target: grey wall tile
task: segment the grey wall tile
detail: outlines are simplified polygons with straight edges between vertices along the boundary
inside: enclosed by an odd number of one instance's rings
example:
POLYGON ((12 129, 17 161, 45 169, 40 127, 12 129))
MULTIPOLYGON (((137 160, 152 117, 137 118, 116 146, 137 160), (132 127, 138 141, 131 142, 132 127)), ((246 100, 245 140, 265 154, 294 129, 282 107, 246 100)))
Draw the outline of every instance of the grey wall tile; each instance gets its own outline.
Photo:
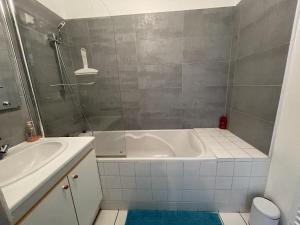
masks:
POLYGON ((281 86, 233 86, 232 97, 231 107, 235 110, 244 112, 262 119, 269 121, 275 121, 281 90, 281 86))
POLYGON ((67 31, 70 37, 71 42, 74 43, 86 44, 86 39, 89 38, 89 33, 88 20, 71 20, 73 21, 68 21, 67 27, 67 31))
MULTIPOLYGON (((86 42, 91 43, 96 43, 109 42, 114 41, 114 22, 112 18, 108 17, 103 17, 105 18, 96 18, 77 20, 71 20, 71 24, 75 21, 84 21, 86 27, 85 27, 83 31, 87 31, 85 29, 88 28, 88 33, 84 33, 85 40, 86 42)), ((72 31, 70 34, 71 38, 72 36, 72 31)))
POLYGON ((116 47, 118 64, 137 64, 137 55, 136 44, 135 40, 121 40, 116 42, 116 47))
POLYGON ((297 0, 284 0, 286 1, 282 1, 276 5, 274 9, 275 13, 271 13, 269 20, 271 21, 271 24, 268 29, 266 34, 267 36, 268 41, 267 43, 271 48, 274 47, 289 43, 290 41, 294 18, 297 4, 297 0))
POLYGON ((278 105, 285 70, 290 38, 296 6, 296 0, 267 0, 263 1, 255 0, 243 0, 238 6, 236 11, 237 17, 234 17, 235 23, 239 24, 239 28, 235 31, 233 42, 233 49, 231 67, 229 74, 230 78, 227 101, 227 111, 229 114, 229 129, 236 134, 264 152, 268 154, 271 141, 278 105))
POLYGON ((137 43, 137 49, 138 59, 139 63, 148 64, 170 64, 172 63, 177 64, 181 63, 182 59, 182 45, 181 38, 165 38, 167 39, 143 40, 138 40, 137 43))
POLYGON ((259 118, 244 114, 237 111, 231 110, 230 122, 229 127, 232 132, 251 144, 263 152, 267 154, 269 153, 270 146, 272 137, 274 124, 270 122, 261 120, 259 118))
POLYGON ((123 90, 121 91, 122 101, 122 107, 125 109, 139 109, 140 95, 141 95, 139 90, 137 89, 129 89, 127 90, 123 90))
POLYGON ((198 10, 192 10, 184 12, 184 37, 203 36, 213 36, 232 35, 232 30, 233 21, 232 19, 234 7, 228 7, 226 8, 218 8, 198 10))
POLYGON ((248 25, 252 23, 262 16, 266 9, 265 6, 265 1, 257 0, 243 0, 238 6, 239 13, 242 15, 240 19, 240 27, 243 28, 248 25))
POLYGON ((182 110, 175 110, 177 111, 153 112, 143 112, 140 119, 141 121, 141 129, 157 129, 158 126, 159 128, 160 129, 181 129, 182 127, 182 118, 183 118, 182 114, 183 114, 182 110))
POLYGON ((180 109, 182 108, 182 94, 181 89, 177 88, 172 88, 168 89, 156 89, 150 90, 152 89, 141 90, 140 93, 140 106, 144 111, 149 112, 155 112, 159 111, 159 112, 171 110, 180 109))
POLYGON ((174 88, 181 88, 182 84, 182 73, 181 64, 174 64, 170 65, 164 64, 166 65, 139 65, 138 70, 138 83, 139 89, 143 89, 174 88))
MULTIPOLYGON (((38 2, 30 0, 19 1, 16 7, 18 16, 21 22, 20 28, 22 37, 25 44, 26 51, 30 64, 30 69, 37 95, 47 136, 63 136, 81 132, 83 128, 81 113, 79 108, 74 105, 74 101, 79 102, 78 91, 72 92, 67 91, 64 93, 57 88, 53 88, 48 85, 52 84, 61 83, 58 72, 54 49, 50 44, 47 35, 52 32, 56 32, 58 24, 62 21, 62 18, 56 15, 38 2), (25 13, 32 15, 34 18, 34 24, 25 23, 24 17, 25 13)), ((70 82, 74 82, 75 78, 73 75, 73 60, 70 59, 71 54, 70 43, 74 41, 81 43, 85 43, 88 36, 88 29, 86 21, 74 21, 67 24, 65 31, 72 33, 73 40, 70 40, 68 35, 64 35, 64 42, 61 46, 61 50, 65 60, 66 68, 70 72, 70 82)))
POLYGON ((133 90, 138 89, 138 70, 137 65, 131 65, 127 64, 127 65, 124 64, 120 65, 119 63, 119 74, 120 88, 122 91, 127 90, 133 90))
MULTIPOLYGON (((114 79, 98 79, 95 87, 81 91, 82 100, 85 104, 85 110, 90 116, 97 117, 97 121, 102 122, 96 115, 101 114, 103 110, 107 111, 121 108, 123 112, 124 126, 128 129, 153 129, 182 128, 185 120, 185 127, 201 124, 206 127, 215 126, 218 117, 224 112, 226 90, 225 86, 227 81, 232 29, 232 22, 233 8, 221 8, 219 9, 197 10, 189 12, 170 12, 120 16, 104 19, 96 18, 88 20, 89 36, 86 40, 91 53, 87 56, 92 60, 90 64, 99 70, 99 77, 114 77, 114 79), (208 113, 205 117, 203 113, 191 117, 184 111, 185 107, 208 113), (112 39, 112 20, 113 24, 114 37, 112 39), (116 88, 119 81, 119 90, 116 88), (208 122, 204 123, 206 117, 208 122), (97 99, 92 97, 97 95, 97 99), (194 23, 197 27, 193 28, 194 23)), ((74 56, 72 52, 76 67, 80 62, 80 55, 74 56)))
POLYGON ((272 49, 270 51, 262 52, 245 57, 236 61, 235 65, 235 69, 234 84, 244 84, 251 85, 255 84, 266 85, 281 85, 282 83, 286 65, 287 54, 288 52, 289 46, 288 44, 282 46, 278 48, 272 49))
POLYGON ((239 56, 241 57, 249 55, 258 52, 266 50, 286 44, 288 44, 290 40, 293 23, 295 12, 296 5, 295 1, 283 1, 278 4, 263 13, 263 15, 247 26, 241 29, 240 33, 239 48, 239 56))
POLYGON ((183 38, 183 62, 186 63, 198 62, 204 60, 213 60, 226 61, 230 59, 230 49, 232 37, 229 35, 225 35, 223 36, 209 36, 191 37, 187 37, 183 38))
POLYGON ((196 91, 199 86, 220 85, 226 85, 228 80, 228 62, 209 61, 205 61, 203 62, 188 64, 183 64, 182 66, 182 70, 183 82, 186 89, 192 90, 196 89, 196 91))
POLYGON ((205 128, 218 127, 220 115, 224 114, 224 108, 223 106, 219 106, 213 105, 215 106, 204 106, 201 108, 189 109, 185 109, 184 111, 183 126, 184 129, 193 128, 205 128))
POLYGON ((138 39, 147 39, 174 38, 182 36, 183 28, 184 14, 181 10, 181 12, 172 12, 156 13, 142 14, 136 16, 136 34, 138 39))

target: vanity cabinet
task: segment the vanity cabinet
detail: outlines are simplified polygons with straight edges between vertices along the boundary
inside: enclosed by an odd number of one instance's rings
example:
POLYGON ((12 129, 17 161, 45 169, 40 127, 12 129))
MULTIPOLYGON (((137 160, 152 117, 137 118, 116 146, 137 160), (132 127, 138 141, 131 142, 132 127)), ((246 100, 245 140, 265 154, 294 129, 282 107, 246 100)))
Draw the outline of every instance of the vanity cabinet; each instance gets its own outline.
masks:
POLYGON ((21 225, 78 225, 74 208, 71 191, 68 187, 69 185, 68 180, 69 179, 65 178, 55 186, 43 200, 39 202, 37 206, 32 210, 20 224, 21 225))
POLYGON ((102 194, 96 159, 95 152, 92 151, 80 162, 45 196, 25 217, 18 225, 92 225, 96 215, 98 212, 100 203, 102 199, 102 194))
POLYGON ((102 195, 98 169, 97 165, 95 161, 95 154, 88 154, 84 160, 80 163, 69 173, 68 177, 76 211, 78 217, 79 225, 91 225, 95 217, 96 213, 98 213, 98 208, 102 198, 102 195))

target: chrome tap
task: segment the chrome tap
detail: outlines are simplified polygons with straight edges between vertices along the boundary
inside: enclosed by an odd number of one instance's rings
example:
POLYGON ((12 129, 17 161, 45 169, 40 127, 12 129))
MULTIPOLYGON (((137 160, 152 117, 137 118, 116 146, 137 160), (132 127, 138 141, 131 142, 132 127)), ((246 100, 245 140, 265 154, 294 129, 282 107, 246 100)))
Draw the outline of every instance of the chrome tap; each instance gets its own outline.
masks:
POLYGON ((0 153, 5 153, 3 154, 7 153, 8 149, 9 149, 9 145, 7 144, 3 145, 0 147, 0 153))
MULTIPOLYGON (((5 144, 1 146, 0 149, 0 160, 4 158, 5 154, 8 152, 9 146, 8 144, 5 144)), ((0 137, 0 142, 2 140, 0 137)))

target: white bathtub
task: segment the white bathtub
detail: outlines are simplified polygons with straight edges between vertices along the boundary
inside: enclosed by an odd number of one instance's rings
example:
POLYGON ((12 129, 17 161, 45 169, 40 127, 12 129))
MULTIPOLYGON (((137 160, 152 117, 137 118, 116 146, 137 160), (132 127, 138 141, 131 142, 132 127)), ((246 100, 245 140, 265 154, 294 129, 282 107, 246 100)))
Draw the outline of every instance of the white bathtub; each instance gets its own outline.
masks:
POLYGON ((97 159, 103 194, 102 209, 113 210, 120 209, 183 210, 241 212, 248 212, 251 200, 250 196, 256 196, 263 195, 270 161, 267 156, 227 130, 222 130, 215 128, 188 130, 173 130, 109 132, 95 132, 98 156, 105 156, 97 159), (126 149, 128 157, 119 157, 124 156, 126 152, 120 153, 121 149, 126 149), (257 170, 257 163, 264 169, 257 170), (254 167, 256 172, 252 173, 254 167), (108 157, 113 155, 117 157, 108 157))
MULTIPOLYGON (((196 135, 194 130, 190 129, 191 130, 150 130, 128 131, 97 131, 93 133, 96 139, 96 152, 98 157, 116 157, 139 158, 189 158, 187 157, 196 158, 206 158, 214 155, 208 150, 200 139, 196 135)), ((91 135, 90 132, 84 135, 91 135)))

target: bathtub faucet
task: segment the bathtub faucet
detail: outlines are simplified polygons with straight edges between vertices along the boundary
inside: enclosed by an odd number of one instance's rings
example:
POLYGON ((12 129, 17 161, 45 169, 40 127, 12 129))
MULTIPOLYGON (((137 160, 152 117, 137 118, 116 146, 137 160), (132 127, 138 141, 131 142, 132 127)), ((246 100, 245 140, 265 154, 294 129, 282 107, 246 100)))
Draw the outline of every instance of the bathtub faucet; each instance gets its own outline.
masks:
POLYGON ((9 147, 9 145, 7 144, 5 144, 1 146, 0 149, 0 160, 2 160, 8 151, 9 147))

